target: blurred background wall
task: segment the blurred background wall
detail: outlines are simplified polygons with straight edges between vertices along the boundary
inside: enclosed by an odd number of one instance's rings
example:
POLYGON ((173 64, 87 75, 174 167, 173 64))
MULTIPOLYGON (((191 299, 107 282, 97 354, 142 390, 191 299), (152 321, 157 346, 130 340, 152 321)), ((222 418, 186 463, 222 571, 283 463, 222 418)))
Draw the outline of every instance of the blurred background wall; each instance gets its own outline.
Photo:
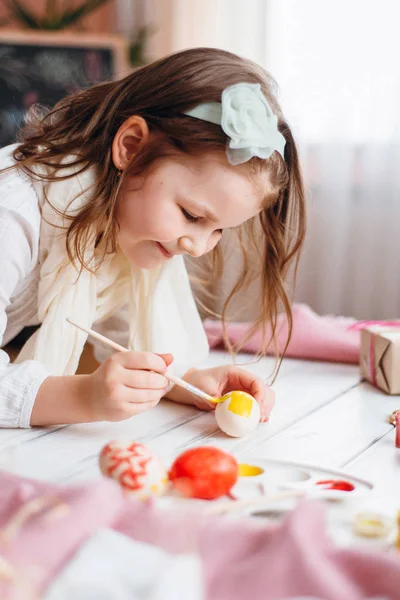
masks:
MULTIPOLYGON (((143 27, 148 28, 142 49, 147 61, 181 49, 196 46, 215 46, 227 49, 257 61, 273 74, 280 87, 280 100, 298 143, 305 176, 309 218, 307 239, 300 265, 295 300, 310 304, 316 312, 350 315, 363 319, 398 318, 400 311, 400 279, 398 268, 400 253, 400 115, 398 110, 400 91, 400 76, 397 64, 400 48, 397 25, 400 21, 400 6, 397 0, 334 0, 152 0, 111 0, 80 24, 87 31, 120 33, 134 42, 143 27)), ((240 266, 236 245, 227 238, 225 242, 228 269, 213 291, 213 308, 218 312, 240 266)), ((251 319, 257 308, 257 283, 252 291, 236 303, 236 317, 251 319)), ((39 10, 45 0, 24 0, 25 4, 39 10)), ((5 12, 5 0, 0 0, 0 19, 5 12)))
MULTIPOLYGON (((149 40, 149 51, 153 56, 195 45, 215 45, 244 55, 261 63, 278 81, 282 105, 299 145, 308 197, 308 235, 300 265, 295 299, 310 304, 317 312, 350 315, 363 319, 390 318, 400 314, 400 276, 398 267, 400 256, 400 114, 398 110, 400 95, 400 75, 397 64, 400 48, 397 26, 400 16, 400 6, 397 0, 353 0, 349 2, 345 0, 207 0, 203 1, 161 0, 153 5, 164 11, 159 34, 149 40)), ((231 280, 238 267, 238 257, 233 248, 228 258, 229 270, 216 288, 215 309, 220 309, 223 292, 230 287, 231 280)), ((255 289, 237 304, 240 316, 251 317, 255 289)))
MULTIPOLYGON (((88 31, 98 33, 115 31, 117 26, 116 21, 117 15, 115 2, 110 2, 100 7, 87 18, 82 20, 79 24, 79 29, 83 31, 88 31)), ((47 0, 22 0, 21 5, 39 15, 45 12, 47 4, 47 0)), ((9 12, 8 7, 12 4, 6 0, 0 0, 0 22, 4 28, 11 29, 15 29, 17 24, 11 21, 8 23, 3 22, 7 19, 9 12)), ((81 0, 57 0, 60 6, 76 7, 82 4, 81 0)))

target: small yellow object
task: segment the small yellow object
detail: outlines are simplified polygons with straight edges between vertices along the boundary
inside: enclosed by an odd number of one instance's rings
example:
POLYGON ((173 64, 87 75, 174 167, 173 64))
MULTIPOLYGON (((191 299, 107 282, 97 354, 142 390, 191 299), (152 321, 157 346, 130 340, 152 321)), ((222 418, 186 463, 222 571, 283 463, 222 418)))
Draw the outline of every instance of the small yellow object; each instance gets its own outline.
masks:
POLYGON ((400 413, 400 409, 398 409, 393 411, 389 419, 390 424, 396 426, 396 415, 399 411, 400 413))
POLYGON ((353 525, 353 532, 357 535, 362 537, 377 538, 385 537, 390 532, 391 526, 390 520, 386 517, 377 513, 360 513, 355 516, 355 519, 353 525))
POLYGON ((239 464, 239 466, 238 473, 240 477, 252 477, 260 475, 264 473, 264 469, 254 465, 244 464, 239 464))

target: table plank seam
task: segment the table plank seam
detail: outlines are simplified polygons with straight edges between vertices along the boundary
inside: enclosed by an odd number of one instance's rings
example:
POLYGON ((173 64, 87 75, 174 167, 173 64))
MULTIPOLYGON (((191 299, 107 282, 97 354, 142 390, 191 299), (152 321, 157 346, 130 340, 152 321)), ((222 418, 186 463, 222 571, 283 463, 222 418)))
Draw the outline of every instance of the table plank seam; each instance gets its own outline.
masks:
POLYGON ((48 436, 61 430, 66 429, 72 425, 62 425, 62 426, 49 430, 45 430, 30 438, 26 440, 21 441, 18 435, 14 436, 10 441, 11 442, 16 438, 20 441, 16 441, 5 445, 0 445, 0 452, 6 450, 11 449, 18 446, 19 447, 28 444, 46 436, 48 436))
MULTIPOLYGON (((148 442, 158 437, 164 433, 169 432, 197 419, 202 415, 195 414, 188 418, 185 417, 180 420, 182 422, 176 422, 180 419, 171 422, 176 423, 173 427, 170 426, 170 422, 166 424, 155 432, 154 430, 146 435, 140 436, 136 436, 135 441, 138 441, 142 443, 148 442)), ((69 478, 73 475, 78 474, 84 470, 86 464, 98 459, 100 448, 98 452, 89 454, 75 462, 73 468, 66 472, 60 477, 54 479, 54 481, 62 481, 69 478), (79 469, 79 465, 84 468, 79 469), (78 466, 78 470, 74 469, 78 466)))
POLYGON ((190 417, 183 417, 179 419, 176 419, 165 424, 155 431, 155 430, 152 431, 143 436, 139 436, 140 442, 149 441, 158 437, 163 434, 174 430, 200 418, 204 413, 195 414, 190 417))
POLYGON ((325 402, 313 408, 299 417, 292 421, 288 423, 276 431, 267 435, 261 439, 256 440, 254 444, 245 439, 237 444, 238 447, 245 446, 246 450, 255 448, 260 445, 273 438, 308 418, 313 414, 328 406, 340 398, 346 395, 359 386, 360 386, 361 382, 360 381, 355 384, 331 398, 325 402))
POLYGON ((378 443, 384 438, 389 435, 393 432, 394 427, 389 424, 388 425, 388 430, 382 435, 378 437, 373 440, 362 449, 358 452, 356 453, 343 463, 341 464, 341 468, 347 467, 348 466, 368 450, 378 443))

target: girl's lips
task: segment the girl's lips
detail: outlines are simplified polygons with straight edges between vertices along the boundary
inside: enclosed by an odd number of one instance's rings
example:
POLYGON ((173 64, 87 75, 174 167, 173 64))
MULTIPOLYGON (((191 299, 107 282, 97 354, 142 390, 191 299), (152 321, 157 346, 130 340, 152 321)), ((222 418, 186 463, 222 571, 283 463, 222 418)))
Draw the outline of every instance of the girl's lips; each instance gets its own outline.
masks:
POLYGON ((167 258, 171 258, 172 256, 158 241, 157 244, 162 254, 167 258))

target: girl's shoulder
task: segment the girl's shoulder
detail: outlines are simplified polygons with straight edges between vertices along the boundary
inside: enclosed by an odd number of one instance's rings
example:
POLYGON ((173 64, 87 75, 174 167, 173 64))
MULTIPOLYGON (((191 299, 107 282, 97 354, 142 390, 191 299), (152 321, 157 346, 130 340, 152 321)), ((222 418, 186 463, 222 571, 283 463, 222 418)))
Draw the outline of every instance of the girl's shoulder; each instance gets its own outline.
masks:
POLYGON ((37 221, 40 225, 40 211, 38 198, 29 176, 16 169, 5 171, 3 170, 15 164, 12 154, 14 149, 19 145, 16 144, 0 148, 0 213, 3 219, 10 215, 20 214, 22 218, 32 222, 33 226, 37 221))
POLYGON ((3 172, 2 170, 14 164, 12 153, 16 145, 0 148, 0 254, 5 261, 8 257, 12 257, 14 262, 20 264, 22 272, 26 274, 37 260, 41 220, 41 214, 39 202, 36 192, 29 177, 16 169, 3 172))

